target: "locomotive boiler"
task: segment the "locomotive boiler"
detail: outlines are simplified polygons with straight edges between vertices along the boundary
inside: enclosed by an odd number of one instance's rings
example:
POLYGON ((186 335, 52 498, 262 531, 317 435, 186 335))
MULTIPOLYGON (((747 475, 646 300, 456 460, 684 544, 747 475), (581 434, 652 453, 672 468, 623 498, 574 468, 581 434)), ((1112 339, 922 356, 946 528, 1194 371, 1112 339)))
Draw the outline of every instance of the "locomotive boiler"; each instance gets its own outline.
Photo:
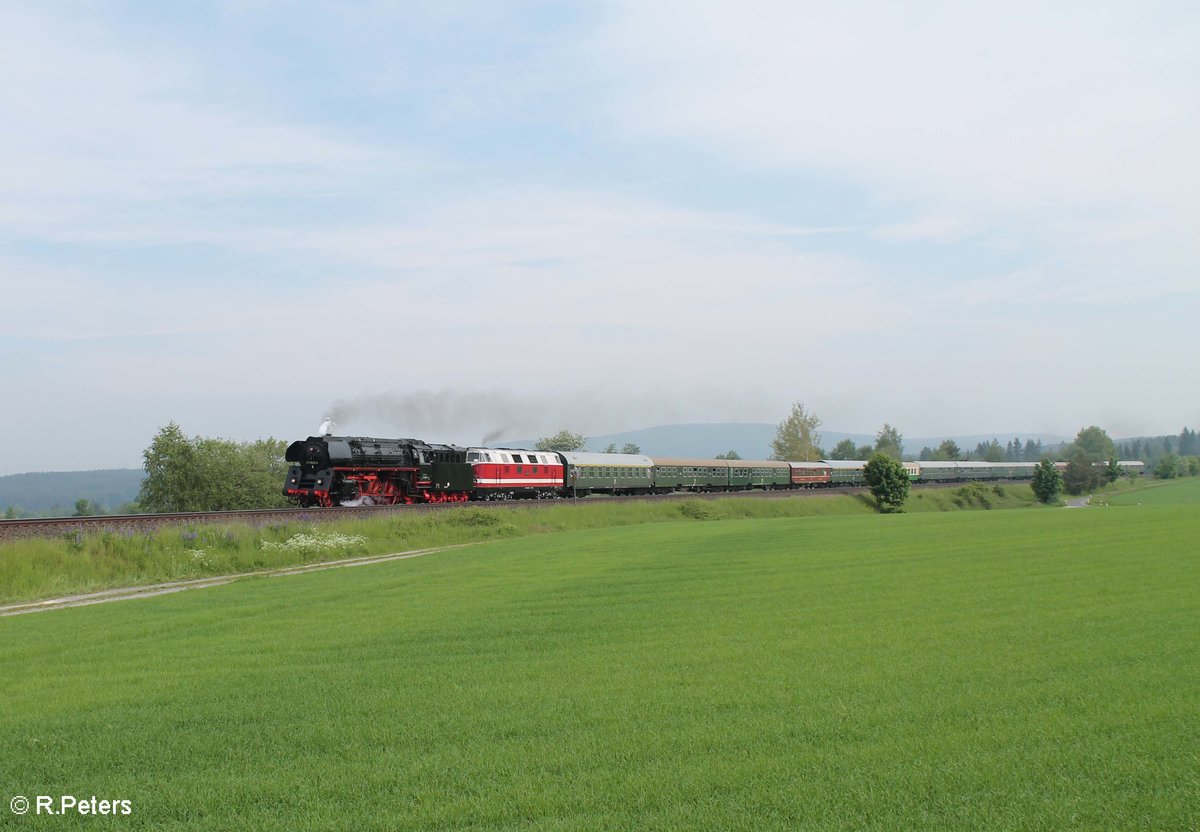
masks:
POLYGON ((290 464, 283 493, 300 506, 367 505, 385 505, 420 502, 459 502, 468 500, 474 484, 472 466, 466 462, 466 449, 448 445, 435 445, 412 439, 381 439, 364 437, 311 436, 305 440, 294 442, 286 449, 285 460, 290 464))

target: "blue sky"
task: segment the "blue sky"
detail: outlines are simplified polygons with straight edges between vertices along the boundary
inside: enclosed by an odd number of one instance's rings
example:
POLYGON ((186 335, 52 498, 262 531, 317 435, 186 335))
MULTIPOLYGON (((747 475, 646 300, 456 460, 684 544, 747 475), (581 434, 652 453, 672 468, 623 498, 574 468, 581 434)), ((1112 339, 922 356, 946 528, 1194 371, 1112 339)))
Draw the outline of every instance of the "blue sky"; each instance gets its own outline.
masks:
POLYGON ((39 3, 0 7, 0 159, 0 379, 5 393, 0 472, 134 466, 157 429, 173 419, 190 435, 302 438, 335 408, 346 431, 469 443, 494 430, 525 437, 566 427, 595 435, 674 421, 779 421, 801 399, 834 431, 873 433, 886 420, 909 436, 1044 432, 1070 435, 1095 422, 1117 436, 1171 432, 1200 423, 1200 362, 1193 327, 1200 308, 1200 52, 1200 11, 1185 3, 810 4, 773 2, 454 3, 39 3))

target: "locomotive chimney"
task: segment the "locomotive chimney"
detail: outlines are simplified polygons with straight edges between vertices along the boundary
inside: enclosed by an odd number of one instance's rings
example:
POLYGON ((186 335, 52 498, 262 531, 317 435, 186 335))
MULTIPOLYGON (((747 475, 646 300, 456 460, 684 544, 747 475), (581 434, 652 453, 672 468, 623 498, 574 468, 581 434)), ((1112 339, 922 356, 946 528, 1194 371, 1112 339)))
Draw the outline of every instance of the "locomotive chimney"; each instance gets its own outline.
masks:
POLYGON ((317 431, 317 435, 332 435, 335 424, 331 416, 325 416, 323 421, 317 431))

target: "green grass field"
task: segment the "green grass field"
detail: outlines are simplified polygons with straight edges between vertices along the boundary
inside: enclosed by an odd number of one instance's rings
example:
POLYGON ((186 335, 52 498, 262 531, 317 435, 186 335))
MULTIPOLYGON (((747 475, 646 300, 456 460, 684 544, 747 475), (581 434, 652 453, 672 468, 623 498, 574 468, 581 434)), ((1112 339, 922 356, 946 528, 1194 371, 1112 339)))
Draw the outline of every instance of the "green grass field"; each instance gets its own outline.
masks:
POLYGON ((1073 511, 989 512, 660 523, 500 541, 404 561, 282 578, 260 578, 178 595, 0 619, 0 827, 19 829, 666 829, 1195 830, 1200 810, 1200 516, 1190 508, 1166 506, 1073 511), (11 795, 63 795, 131 800, 132 815, 118 818, 11 816, 4 808, 11 795))
POLYGON ((1148 479, 1137 483, 1131 488, 1106 494, 1103 499, 1112 505, 1200 505, 1200 478, 1193 477, 1165 480, 1148 479))

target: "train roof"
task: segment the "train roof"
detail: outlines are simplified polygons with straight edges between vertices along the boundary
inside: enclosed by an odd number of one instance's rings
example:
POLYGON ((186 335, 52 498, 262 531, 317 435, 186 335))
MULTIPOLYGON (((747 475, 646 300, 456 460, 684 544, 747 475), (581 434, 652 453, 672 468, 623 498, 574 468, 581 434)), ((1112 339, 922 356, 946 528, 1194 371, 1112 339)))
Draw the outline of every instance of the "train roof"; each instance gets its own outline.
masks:
MULTIPOLYGON (((724 459, 673 457, 655 457, 652 462, 656 466, 689 467, 729 467, 730 461, 724 459)), ((738 460, 734 460, 734 462, 745 462, 738 460)))
POLYGON ((621 466, 651 466, 655 464, 650 457, 643 455, 612 453, 580 452, 560 452, 562 457, 570 464, 621 466))

